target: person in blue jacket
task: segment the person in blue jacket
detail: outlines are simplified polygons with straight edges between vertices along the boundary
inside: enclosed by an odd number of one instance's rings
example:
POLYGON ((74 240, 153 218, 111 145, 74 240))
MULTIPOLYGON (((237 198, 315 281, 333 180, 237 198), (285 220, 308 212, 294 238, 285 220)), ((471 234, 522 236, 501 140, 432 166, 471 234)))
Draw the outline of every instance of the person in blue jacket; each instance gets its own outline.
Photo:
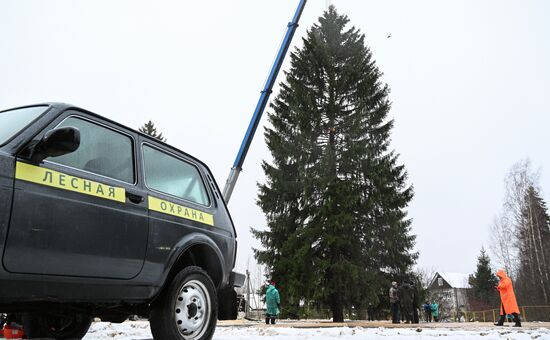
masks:
POLYGON ((267 309, 266 314, 266 324, 275 324, 275 320, 277 316, 278 316, 280 312, 279 307, 280 309, 280 298, 278 290, 275 287, 275 282, 271 282, 268 286, 266 292, 266 305, 267 309))
POLYGON ((432 322, 432 306, 427 300, 423 306, 424 311, 425 315, 425 321, 428 322, 432 322))

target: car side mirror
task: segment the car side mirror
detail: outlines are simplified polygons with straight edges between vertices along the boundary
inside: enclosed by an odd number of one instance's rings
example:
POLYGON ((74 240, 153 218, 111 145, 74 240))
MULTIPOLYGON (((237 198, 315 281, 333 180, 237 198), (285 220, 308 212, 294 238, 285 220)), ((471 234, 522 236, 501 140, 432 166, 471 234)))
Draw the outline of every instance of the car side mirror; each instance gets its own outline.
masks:
POLYGON ((36 164, 41 162, 48 157, 54 157, 64 155, 75 151, 79 148, 80 142, 80 132, 77 128, 71 127, 64 127, 60 128, 57 128, 47 131, 40 141, 31 148, 30 153, 30 161, 36 164))

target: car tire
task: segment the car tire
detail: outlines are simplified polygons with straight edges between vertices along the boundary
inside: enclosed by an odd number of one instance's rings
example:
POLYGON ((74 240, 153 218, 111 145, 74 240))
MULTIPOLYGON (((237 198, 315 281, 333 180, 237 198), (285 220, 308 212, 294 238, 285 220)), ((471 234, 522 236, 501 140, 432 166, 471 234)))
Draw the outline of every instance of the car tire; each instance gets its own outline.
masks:
POLYGON ((66 312, 57 313, 53 312, 51 313, 25 313, 22 317, 23 328, 28 339, 40 338, 55 339, 82 339, 86 334, 92 322, 92 318, 89 314, 66 312))
POLYGON ((212 338, 217 324, 218 307, 215 287, 211 279, 205 271, 199 267, 193 266, 185 268, 174 277, 167 289, 153 305, 150 318, 151 331, 155 340, 208 340, 212 338))

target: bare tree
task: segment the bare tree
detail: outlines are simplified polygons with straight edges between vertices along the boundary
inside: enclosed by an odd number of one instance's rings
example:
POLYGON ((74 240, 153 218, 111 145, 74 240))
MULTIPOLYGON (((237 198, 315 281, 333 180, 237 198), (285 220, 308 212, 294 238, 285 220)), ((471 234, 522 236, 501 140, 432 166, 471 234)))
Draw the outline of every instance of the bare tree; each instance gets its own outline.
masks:
POLYGON ((430 268, 424 267, 418 267, 414 272, 418 280, 421 285, 422 286, 418 288, 426 289, 428 288, 434 277, 436 273, 436 272, 435 268, 431 267, 430 268))
POLYGON ((514 164, 505 180, 506 192, 502 215, 495 219, 491 228, 491 250, 497 259, 497 263, 503 266, 515 280, 521 277, 521 283, 526 289, 539 291, 546 303, 549 303, 549 290, 546 285, 550 278, 547 246, 541 231, 546 230, 548 222, 545 207, 538 202, 540 189, 538 185, 539 177, 539 171, 533 171, 530 160, 526 159, 514 164), (531 283, 528 288, 527 282, 531 283))
POLYGON ((512 219, 512 223, 516 226, 524 224, 524 220, 523 211, 525 211, 526 203, 525 199, 529 187, 533 187, 538 189, 539 172, 533 172, 531 168, 531 163, 529 159, 519 161, 513 166, 505 179, 505 200, 504 205, 505 213, 512 219))
POLYGON ((514 229, 512 224, 509 219, 507 214, 503 213, 494 219, 490 229, 490 250, 494 257, 496 258, 495 263, 498 267, 503 268, 513 280, 516 278, 517 260, 517 250, 513 239, 514 229))

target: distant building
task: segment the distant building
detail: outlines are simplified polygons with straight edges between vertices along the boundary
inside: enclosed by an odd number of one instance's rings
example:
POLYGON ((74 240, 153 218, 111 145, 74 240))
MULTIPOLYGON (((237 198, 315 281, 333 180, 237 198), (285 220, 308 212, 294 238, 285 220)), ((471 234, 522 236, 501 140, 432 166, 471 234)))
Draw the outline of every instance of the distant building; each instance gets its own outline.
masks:
POLYGON ((441 311, 441 319, 460 319, 460 313, 469 309, 468 302, 468 292, 471 288, 468 282, 468 274, 444 272, 436 272, 428 287, 430 299, 439 303, 441 311))

